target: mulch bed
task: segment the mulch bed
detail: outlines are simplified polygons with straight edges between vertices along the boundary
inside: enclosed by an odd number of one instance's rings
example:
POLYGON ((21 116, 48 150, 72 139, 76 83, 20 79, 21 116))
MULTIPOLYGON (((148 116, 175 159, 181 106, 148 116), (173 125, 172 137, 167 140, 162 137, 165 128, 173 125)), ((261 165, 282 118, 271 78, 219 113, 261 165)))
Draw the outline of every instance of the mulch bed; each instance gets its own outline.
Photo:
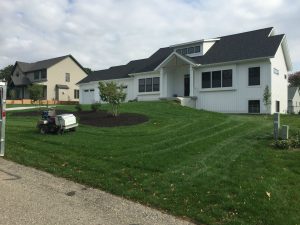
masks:
MULTIPOLYGON (((141 114, 133 113, 121 113, 118 117, 114 117, 109 113, 106 111, 102 111, 104 110, 93 112, 95 111, 90 111, 72 112, 64 110, 56 110, 56 112, 59 116, 59 114, 71 113, 75 115, 75 116, 79 118, 79 123, 82 124, 94 126, 99 127, 107 127, 126 126, 135 125, 143 123, 148 121, 150 119, 146 116, 141 114)), ((27 111, 23 112, 13 112, 13 116, 40 116, 42 112, 38 111, 27 111)))

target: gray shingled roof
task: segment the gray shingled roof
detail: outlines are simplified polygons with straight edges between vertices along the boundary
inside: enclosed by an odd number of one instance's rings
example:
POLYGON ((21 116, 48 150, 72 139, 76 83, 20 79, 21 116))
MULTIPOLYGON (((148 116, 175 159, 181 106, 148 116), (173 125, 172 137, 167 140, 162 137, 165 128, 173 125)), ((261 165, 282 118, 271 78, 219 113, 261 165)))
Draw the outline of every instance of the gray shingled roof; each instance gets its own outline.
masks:
MULTIPOLYGON (((198 64, 203 65, 251 59, 267 57, 274 57, 279 46, 285 35, 281 35, 269 36, 273 28, 266 28, 263 29, 225 36, 217 38, 219 39, 208 51, 205 55, 191 58, 187 56, 183 56, 198 64)), ((130 73, 136 73, 153 71, 158 66, 175 50, 170 47, 160 49, 148 58, 140 60, 132 61, 126 65, 114 67, 104 70, 95 71, 87 77, 80 81, 78 84, 91 82, 94 81, 128 78, 130 73), (136 66, 131 67, 132 63, 136 66)))
POLYGON ((45 60, 39 61, 32 63, 21 62, 17 61, 16 64, 18 64, 22 72, 26 73, 29 72, 44 69, 48 68, 54 65, 64 59, 70 56, 71 55, 65 55, 67 56, 63 56, 49 59, 45 60))
POLYGON ((253 31, 243 33, 220 37, 220 40, 215 43, 208 51, 204 56, 197 57, 193 58, 195 62, 203 65, 207 64, 222 63, 226 62, 244 60, 257 58, 270 57, 274 56, 284 36, 285 35, 277 35, 268 37, 273 28, 264 29, 253 31))

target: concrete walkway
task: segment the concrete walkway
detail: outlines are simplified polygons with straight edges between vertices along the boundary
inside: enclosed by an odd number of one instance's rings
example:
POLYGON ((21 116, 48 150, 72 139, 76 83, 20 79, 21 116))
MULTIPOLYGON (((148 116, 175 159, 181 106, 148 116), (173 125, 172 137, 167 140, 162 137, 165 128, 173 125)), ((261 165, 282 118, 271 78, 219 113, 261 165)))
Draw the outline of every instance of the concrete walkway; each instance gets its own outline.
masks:
POLYGON ((75 224, 86 225, 90 224, 99 225, 173 225, 187 225, 192 223, 190 223, 147 207, 104 192, 96 189, 88 188, 82 185, 60 178, 55 177, 47 173, 31 168, 20 165, 0 158, 0 211, 1 213, 0 224, 18 225, 51 224, 75 224))
POLYGON ((45 106, 29 106, 25 107, 20 107, 6 108, 6 111, 15 111, 22 110, 31 109, 43 107, 47 107, 45 106))

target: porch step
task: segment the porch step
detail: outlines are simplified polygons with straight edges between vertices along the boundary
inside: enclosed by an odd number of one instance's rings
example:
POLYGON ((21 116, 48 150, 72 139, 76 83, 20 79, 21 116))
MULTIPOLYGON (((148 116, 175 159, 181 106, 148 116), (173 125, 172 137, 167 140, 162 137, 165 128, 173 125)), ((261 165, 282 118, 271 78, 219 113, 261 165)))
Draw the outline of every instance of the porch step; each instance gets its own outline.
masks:
POLYGON ((160 100, 179 101, 182 106, 184 106, 194 108, 196 108, 196 103, 197 97, 195 96, 190 96, 188 97, 161 97, 160 100))

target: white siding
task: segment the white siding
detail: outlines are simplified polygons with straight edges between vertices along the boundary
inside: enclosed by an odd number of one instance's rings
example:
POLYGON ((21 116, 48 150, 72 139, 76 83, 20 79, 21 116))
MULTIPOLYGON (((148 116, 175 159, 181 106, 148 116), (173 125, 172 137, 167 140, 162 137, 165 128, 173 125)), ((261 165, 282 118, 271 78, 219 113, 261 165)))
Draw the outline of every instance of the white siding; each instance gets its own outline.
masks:
POLYGON ((270 63, 267 59, 262 61, 258 61, 240 64, 235 64, 223 66, 206 67, 195 70, 195 94, 198 98, 197 99, 196 107, 199 109, 203 109, 211 111, 230 113, 248 113, 248 100, 260 100, 260 109, 261 113, 265 113, 265 108, 263 104, 263 92, 266 85, 270 85, 270 63), (233 69, 233 88, 226 88, 206 89, 202 90, 202 79, 201 72, 220 70, 225 70, 228 69, 233 69), (248 86, 248 69, 251 67, 260 67, 260 86, 248 86))
MULTIPOLYGON (((95 82, 93 82, 81 84, 79 85, 80 93, 80 104, 94 104, 92 103, 102 102, 100 98, 99 88, 99 82, 97 81, 95 82), (95 90, 92 92, 90 91, 91 89, 95 90), (90 90, 89 91, 84 91, 86 90, 90 90)), ((127 79, 109 80, 107 80, 107 82, 111 82, 112 81, 117 83, 117 85, 120 85, 127 86, 127 88, 124 88, 124 92, 126 93, 126 97, 125 101, 133 100, 135 97, 133 94, 133 79, 131 78, 127 79)))
POLYGON ((159 100, 160 96, 160 91, 156 92, 148 92, 140 93, 138 89, 139 79, 146 78, 160 77, 160 76, 159 72, 148 72, 150 73, 145 73, 137 75, 134 76, 133 85, 133 95, 135 99, 136 97, 138 101, 148 101, 159 100))
POLYGON ((272 103, 271 107, 272 113, 274 113, 276 109, 276 105, 275 103, 276 101, 280 101, 280 113, 285 113, 287 112, 288 104, 288 95, 287 97, 288 89, 288 82, 287 75, 288 73, 287 68, 285 62, 282 46, 280 46, 277 51, 275 57, 271 59, 272 71, 271 70, 272 86, 271 90, 272 94, 272 103), (279 71, 278 75, 273 72, 274 68, 275 68, 279 71))

